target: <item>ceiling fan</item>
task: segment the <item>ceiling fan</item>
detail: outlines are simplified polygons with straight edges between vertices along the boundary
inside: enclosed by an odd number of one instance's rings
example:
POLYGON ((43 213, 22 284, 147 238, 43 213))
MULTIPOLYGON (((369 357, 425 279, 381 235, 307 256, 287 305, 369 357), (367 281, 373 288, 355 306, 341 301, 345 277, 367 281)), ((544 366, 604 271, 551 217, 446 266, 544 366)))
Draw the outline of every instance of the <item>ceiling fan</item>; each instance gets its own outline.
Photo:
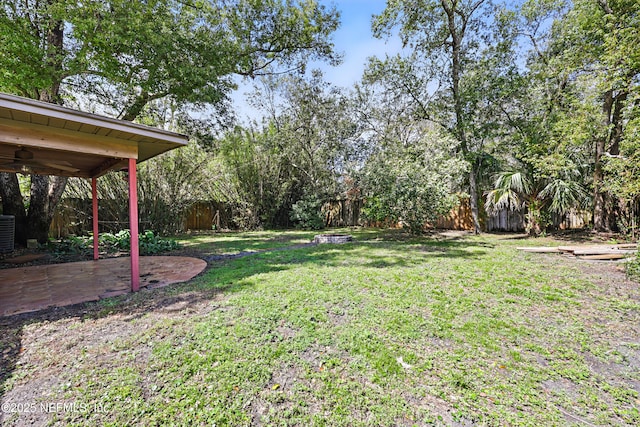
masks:
POLYGON ((13 157, 0 154, 0 164, 4 167, 8 167, 17 171, 29 172, 32 167, 36 168, 40 167, 74 173, 80 171, 80 169, 74 168, 68 161, 51 161, 44 159, 34 159, 34 153, 21 147, 15 151, 13 157))

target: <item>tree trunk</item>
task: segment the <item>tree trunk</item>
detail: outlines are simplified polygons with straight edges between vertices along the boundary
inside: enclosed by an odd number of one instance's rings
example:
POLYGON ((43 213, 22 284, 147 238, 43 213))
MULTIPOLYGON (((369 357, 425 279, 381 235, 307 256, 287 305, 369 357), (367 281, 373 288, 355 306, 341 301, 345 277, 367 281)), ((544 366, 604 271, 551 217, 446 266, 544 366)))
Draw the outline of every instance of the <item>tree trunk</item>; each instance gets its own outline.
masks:
MULTIPOLYGON (((607 212, 606 194, 602 188, 604 180, 604 173, 602 161, 602 156, 605 155, 607 142, 609 135, 603 132, 596 140, 595 147, 595 160, 593 180, 594 192, 594 208, 593 212, 594 230, 601 232, 610 230, 607 212)), ((604 95, 602 111, 603 117, 603 124, 607 129, 611 123, 611 113, 614 101, 613 90, 608 90, 604 95)))
POLYGON ((628 95, 628 91, 623 90, 615 94, 613 90, 605 92, 602 111, 603 115, 603 124, 609 130, 596 140, 595 153, 594 184, 594 229, 597 231, 615 231, 618 229, 617 218, 620 213, 618 202, 611 197, 607 192, 602 190, 605 177, 603 168, 602 157, 607 153, 614 155, 618 155, 620 151, 619 145, 623 135, 623 111, 628 95))
MULTIPOLYGON (((46 63, 50 70, 52 77, 52 82, 50 87, 39 90, 39 100, 45 102, 59 104, 63 104, 59 94, 61 83, 61 75, 64 67, 63 62, 64 55, 63 51, 64 43, 64 29, 63 22, 59 21, 52 21, 48 27, 46 33, 46 44, 47 48, 46 63)), ((50 5, 56 2, 50 0, 50 5)))
POLYGON ((470 203, 471 212, 474 225, 474 233, 478 235, 481 231, 481 228, 479 218, 478 193, 477 181, 476 176, 476 169, 475 164, 473 164, 470 171, 469 176, 470 203))
POLYGON ((606 209, 606 200, 605 193, 600 189, 601 187, 604 175, 602 169, 601 161, 597 160, 593 176, 594 186, 594 201, 593 214, 594 230, 600 232, 609 231, 606 209))
POLYGON ((28 238, 32 238, 37 239, 39 243, 45 243, 48 239, 49 230, 55 209, 63 193, 66 186, 67 178, 63 177, 55 177, 36 175, 32 175, 31 190, 31 201, 26 218, 29 227, 28 238))
MULTIPOLYGON (((614 98, 614 102, 611 120, 611 130, 609 138, 609 144, 607 150, 608 153, 615 156, 620 154, 620 143, 622 139, 624 131, 623 126, 623 112, 628 95, 628 91, 624 90, 618 92, 614 98)), ((624 201, 615 198, 613 194, 607 193, 605 201, 607 208, 607 220, 609 229, 616 232, 620 231, 619 219, 624 213, 624 201)))
POLYGON ((134 99, 132 103, 125 109, 121 115, 121 120, 132 121, 138 117, 146 105, 152 98, 147 91, 142 91, 142 93, 134 99))
POLYGON ((455 3, 442 2, 442 6, 447 16, 448 22, 448 28, 451 39, 450 47, 452 56, 451 77, 452 86, 451 86, 454 105, 455 117, 456 121, 455 126, 455 133, 460 145, 460 150, 465 159, 470 162, 469 185, 470 204, 474 226, 474 233, 478 234, 481 230, 479 219, 478 194, 477 173, 478 166, 476 161, 471 154, 469 149, 465 127, 465 121, 463 103, 462 97, 460 91, 460 82, 462 73, 461 50, 466 27, 469 17, 458 10, 455 3), (461 24, 456 23, 456 16, 460 16, 462 20, 461 24))
MULTIPOLYGON (((0 194, 4 213, 15 216, 16 231, 15 229, 16 243, 20 245, 25 245, 27 239, 34 238, 43 243, 47 242, 50 224, 56 207, 66 186, 67 178, 32 175, 28 213, 25 207, 24 200, 19 185, 17 175, 13 173, 0 173, 0 194)), ((45 32, 45 42, 47 49, 45 62, 53 79, 50 87, 36 89, 37 96, 40 101, 52 103, 62 103, 59 94, 61 82, 60 77, 63 71, 63 57, 64 27, 62 21, 50 21, 45 32)), ((55 2, 49 0, 50 5, 55 2)))

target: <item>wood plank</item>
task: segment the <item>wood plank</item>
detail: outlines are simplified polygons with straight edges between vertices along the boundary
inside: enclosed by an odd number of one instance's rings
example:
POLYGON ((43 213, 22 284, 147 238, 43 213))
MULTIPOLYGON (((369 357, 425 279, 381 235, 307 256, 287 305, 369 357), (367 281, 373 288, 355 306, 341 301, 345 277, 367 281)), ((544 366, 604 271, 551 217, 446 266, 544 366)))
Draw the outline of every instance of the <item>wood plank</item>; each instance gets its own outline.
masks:
POLYGON ((26 112, 22 111, 12 110, 11 112, 11 116, 13 120, 26 122, 30 122, 30 114, 26 112))
POLYGON ((110 136, 111 132, 112 134, 112 129, 101 127, 99 128, 98 129, 97 134, 103 136, 110 136))
POLYGON ((99 155, 107 157, 126 158, 138 158, 138 147, 135 142, 91 134, 87 134, 61 129, 55 129, 45 126, 25 123, 21 124, 17 122, 4 119, 0 119, 0 142, 29 147, 36 147, 66 151, 72 153, 81 153, 99 155))
MULTIPOLYGON (((29 166, 30 171, 29 173, 41 175, 49 175, 73 177, 91 178, 90 172, 83 171, 81 170, 77 172, 66 171, 41 165, 34 166, 33 164, 29 166)), ((4 164, 0 164, 0 172, 6 172, 15 173, 17 172, 22 173, 10 164, 8 165, 4 164)))
POLYGON ((560 246, 558 247, 561 252, 567 252, 574 253, 575 251, 590 250, 613 250, 621 248, 617 245, 613 244, 609 245, 603 244, 597 245, 586 245, 564 246, 560 246))
POLYGON ((47 116, 37 115, 33 114, 35 115, 32 115, 31 120, 32 123, 37 124, 48 126, 49 124, 49 119, 47 116))
POLYGON ((638 248, 638 244, 636 243, 627 243, 623 244, 617 244, 616 247, 620 249, 636 249, 638 248))
POLYGON ((66 121, 58 118, 50 117, 49 120, 48 126, 56 128, 64 128, 66 121))
POLYGON ((560 246, 558 247, 561 252, 566 252, 573 253, 576 251, 591 249, 593 250, 604 249, 610 249, 611 247, 612 246, 602 245, 577 245, 573 246, 560 246))
POLYGON ((64 129, 69 130, 76 132, 81 128, 82 124, 74 121, 70 121, 68 120, 64 122, 64 129))
POLYGON ((103 162, 96 168, 90 171, 90 175, 95 178, 99 177, 112 170, 118 170, 126 167, 128 163, 128 160, 122 159, 115 159, 111 158, 113 159, 108 159, 103 162))
POLYGON ((556 247, 517 247, 516 249, 521 251, 535 253, 558 253, 561 251, 556 247))
POLYGON ((624 254, 628 255, 637 253, 637 250, 627 249, 620 249, 598 248, 593 248, 591 249, 586 249, 576 250, 572 253, 577 256, 582 255, 589 255, 610 254, 624 254))
POLYGON ((165 130, 142 125, 134 123, 70 109, 61 106, 6 94, 0 94, 0 110, 9 110, 15 120, 20 120, 30 122, 31 115, 41 115, 56 119, 60 119, 70 123, 88 124, 122 131, 131 135, 125 139, 128 139, 133 135, 140 135, 148 137, 154 141, 163 141, 181 146, 187 144, 188 140, 186 136, 165 130))
POLYGON ((597 255, 589 255, 581 256, 577 257, 580 259, 589 260, 612 260, 623 259, 627 256, 624 254, 601 254, 597 255))
POLYGON ((100 128, 92 124, 82 124, 82 125, 79 130, 80 132, 92 134, 97 134, 97 133, 100 128))

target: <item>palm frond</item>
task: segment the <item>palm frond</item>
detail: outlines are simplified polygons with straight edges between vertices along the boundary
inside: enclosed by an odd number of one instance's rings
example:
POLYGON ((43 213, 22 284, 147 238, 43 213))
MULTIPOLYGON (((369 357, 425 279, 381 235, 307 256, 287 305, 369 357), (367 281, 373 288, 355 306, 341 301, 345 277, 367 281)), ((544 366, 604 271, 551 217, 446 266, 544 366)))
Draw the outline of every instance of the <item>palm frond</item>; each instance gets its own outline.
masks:
POLYGON ((589 195, 585 189, 576 181, 568 181, 560 179, 554 179, 547 184, 544 189, 540 192, 539 197, 543 199, 550 199, 551 201, 549 208, 554 213, 562 214, 575 207, 584 207, 588 205, 589 201, 589 195))
POLYGON ((526 176, 520 172, 504 172, 497 175, 494 182, 494 189, 490 190, 486 195, 485 208, 488 213, 492 214, 504 209, 515 210, 520 209, 524 203, 524 196, 528 195, 531 187, 530 182, 526 176))

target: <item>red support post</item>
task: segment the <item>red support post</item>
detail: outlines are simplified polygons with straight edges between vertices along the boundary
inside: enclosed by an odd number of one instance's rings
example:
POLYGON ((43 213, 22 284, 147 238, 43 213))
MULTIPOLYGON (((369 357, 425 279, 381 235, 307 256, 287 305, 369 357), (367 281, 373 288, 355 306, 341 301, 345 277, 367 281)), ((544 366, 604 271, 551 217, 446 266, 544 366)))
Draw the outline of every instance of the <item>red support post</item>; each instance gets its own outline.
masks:
POLYGON ((130 227, 130 235, 131 281, 131 288, 132 292, 137 292, 140 286, 139 265, 139 253, 138 230, 138 210, 137 189, 136 166, 136 159, 130 157, 129 162, 128 174, 129 190, 129 205, 130 227))
POLYGON ((98 219, 98 208, 97 185, 97 178, 93 177, 91 182, 92 190, 92 207, 93 217, 92 221, 93 225, 93 259, 98 261, 99 257, 99 242, 98 219))

